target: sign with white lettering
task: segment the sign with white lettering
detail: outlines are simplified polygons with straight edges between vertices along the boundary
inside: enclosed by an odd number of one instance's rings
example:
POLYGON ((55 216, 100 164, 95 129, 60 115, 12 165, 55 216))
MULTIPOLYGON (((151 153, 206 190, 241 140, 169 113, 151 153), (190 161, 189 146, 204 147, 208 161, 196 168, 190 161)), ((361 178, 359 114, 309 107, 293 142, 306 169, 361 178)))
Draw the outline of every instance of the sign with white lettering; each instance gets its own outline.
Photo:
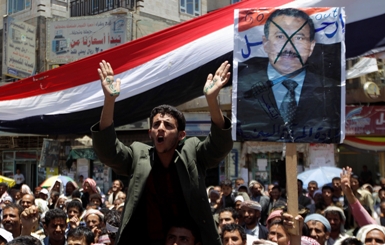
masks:
POLYGON ((346 106, 346 136, 385 136, 385 108, 382 106, 346 106))
POLYGON ((100 52, 124 43, 127 41, 127 16, 115 16, 103 17, 97 16, 99 17, 74 18, 58 21, 47 21, 47 58, 49 62, 58 64, 71 62, 100 52))
POLYGON ((342 142, 344 137, 345 79, 345 50, 344 46, 345 24, 343 8, 335 8, 285 8, 241 9, 235 10, 235 27, 233 74, 233 115, 233 139, 239 141, 261 141, 303 143, 337 143, 342 142))

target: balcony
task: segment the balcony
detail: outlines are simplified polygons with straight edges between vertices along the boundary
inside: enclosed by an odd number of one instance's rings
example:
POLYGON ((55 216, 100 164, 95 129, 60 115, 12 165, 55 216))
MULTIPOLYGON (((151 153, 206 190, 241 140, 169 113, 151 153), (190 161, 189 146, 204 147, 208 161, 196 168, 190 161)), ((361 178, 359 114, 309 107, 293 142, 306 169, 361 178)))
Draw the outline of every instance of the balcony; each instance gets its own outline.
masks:
POLYGON ((135 6, 136 2, 135 0, 72 0, 70 3, 70 15, 71 17, 75 17, 88 16, 97 15, 113 10, 117 8, 126 8, 130 10, 133 10, 135 6))

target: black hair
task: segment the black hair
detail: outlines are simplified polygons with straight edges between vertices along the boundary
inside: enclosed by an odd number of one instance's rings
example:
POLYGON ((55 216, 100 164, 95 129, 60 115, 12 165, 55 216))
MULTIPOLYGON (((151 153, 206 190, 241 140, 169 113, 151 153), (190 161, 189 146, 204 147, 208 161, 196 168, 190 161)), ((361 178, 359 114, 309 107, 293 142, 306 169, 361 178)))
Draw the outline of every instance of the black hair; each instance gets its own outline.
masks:
POLYGON ((332 186, 328 185, 324 185, 322 188, 322 192, 324 189, 328 189, 332 191, 330 192, 334 192, 334 190, 332 186))
POLYGON ((171 228, 175 227, 176 228, 183 228, 189 230, 194 238, 194 244, 196 244, 200 242, 201 241, 200 236, 199 230, 197 226, 185 220, 179 219, 176 220, 174 220, 174 221, 170 227, 170 228, 167 233, 171 230, 171 228))
POLYGON ((93 193, 95 194, 91 194, 89 198, 90 202, 92 199, 100 199, 98 200, 102 201, 102 198, 100 194, 98 193, 93 193))
POLYGON ((0 182, 0 187, 4 187, 8 188, 8 184, 5 182, 0 182))
POLYGON ((272 189, 272 190, 277 189, 280 193, 282 191, 281 187, 278 185, 274 185, 272 189))
POLYGON ((52 191, 51 194, 50 198, 51 197, 52 198, 54 196, 60 196, 60 193, 56 191, 52 191))
POLYGON ((291 16, 297 18, 301 18, 306 21, 308 25, 310 30, 309 33, 310 37, 310 41, 313 41, 315 36, 315 29, 314 24, 311 18, 305 12, 298 9, 292 8, 286 8, 282 9, 278 9, 273 12, 268 18, 264 26, 264 34, 267 40, 269 36, 269 28, 271 23, 275 17, 282 16, 282 15, 287 16, 291 16))
POLYGON ((354 237, 350 237, 345 239, 341 242, 341 245, 363 245, 363 243, 361 241, 354 237))
POLYGON ((17 237, 10 241, 11 242, 5 243, 8 245, 41 245, 41 241, 35 237, 31 236, 30 236, 24 235, 26 236, 21 236, 17 237))
POLYGON ((282 210, 286 211, 287 209, 287 205, 285 201, 281 200, 277 200, 274 204, 272 208, 274 210, 282 210))
POLYGON ((224 212, 230 212, 232 214, 232 218, 235 220, 236 219, 238 219, 239 215, 237 211, 238 210, 233 209, 235 208, 229 207, 224 207, 226 208, 222 208, 221 211, 220 209, 218 213, 219 215, 224 212))
POLYGON ((153 118, 158 114, 164 115, 167 114, 171 116, 177 120, 178 125, 177 127, 178 131, 184 131, 185 129, 186 121, 184 116, 183 113, 174 107, 169 105, 161 105, 156 107, 151 111, 150 116, 150 126, 152 127, 153 122, 153 118))
POLYGON ((61 209, 57 208, 53 209, 51 209, 47 211, 44 218, 45 222, 43 223, 46 224, 48 226, 50 223, 50 221, 58 218, 59 219, 64 219, 62 220, 66 221, 67 217, 66 213, 61 209))
MULTIPOLYGON (((123 190, 124 189, 124 185, 122 181, 120 179, 116 179, 115 181, 114 179, 114 182, 117 181, 119 182, 122 189, 123 190)), ((178 124, 179 126, 179 123, 178 124)))
POLYGON ((79 211, 79 215, 81 215, 83 213, 84 209, 81 202, 80 202, 76 200, 71 200, 73 201, 68 202, 66 206, 66 208, 67 212, 70 208, 74 208, 74 207, 78 209, 79 211))
POLYGON ((318 189, 318 183, 316 181, 312 180, 313 181, 309 181, 308 186, 311 184, 315 184, 317 187, 318 189))
POLYGON ((70 229, 67 235, 67 240, 70 238, 74 238, 81 239, 85 238, 86 243, 87 245, 91 245, 91 243, 94 243, 95 236, 91 229, 87 227, 81 226, 79 226, 74 229, 70 229))
POLYGON ((81 198, 81 193, 79 188, 78 188, 74 190, 72 194, 72 198, 81 198))
POLYGON ((299 179, 297 179, 297 182, 300 182, 301 186, 303 186, 303 181, 299 179))
MULTIPOLYGON (((106 225, 108 224, 115 227, 120 227, 121 221, 121 212, 120 212, 116 210, 112 209, 113 210, 108 210, 105 214, 105 221, 106 225)), ((117 232, 113 232, 107 231, 107 233, 110 239, 115 239, 117 234, 117 232)))
POLYGON ((339 177, 334 177, 332 180, 332 182, 336 180, 342 181, 341 180, 341 178, 339 177))
POLYGON ((227 224, 223 226, 222 231, 221 238, 223 243, 224 236, 226 231, 227 232, 231 232, 238 231, 240 235, 243 242, 247 241, 246 240, 246 235, 245 231, 243 227, 237 224, 233 223, 229 224, 227 224))
POLYGON ((3 212, 1 213, 4 213, 4 210, 11 208, 19 210, 18 211, 19 218, 20 216, 23 211, 23 207, 21 205, 17 204, 11 202, 11 203, 6 204, 3 208, 3 212))
POLYGON ((226 179, 220 182, 221 189, 223 186, 227 186, 232 187, 232 181, 228 179, 226 179))

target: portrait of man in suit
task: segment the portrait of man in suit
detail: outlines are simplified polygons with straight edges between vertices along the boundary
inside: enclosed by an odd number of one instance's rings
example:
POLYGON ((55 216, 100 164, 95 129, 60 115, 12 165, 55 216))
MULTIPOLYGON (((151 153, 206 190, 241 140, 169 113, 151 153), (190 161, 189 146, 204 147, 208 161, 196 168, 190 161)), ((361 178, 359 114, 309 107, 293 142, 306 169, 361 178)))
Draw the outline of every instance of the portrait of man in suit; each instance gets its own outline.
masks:
MULTIPOLYGON (((332 143, 340 141, 341 87, 340 71, 341 61, 341 54, 337 52, 331 52, 328 47, 318 49, 316 57, 311 65, 308 61, 314 52, 316 46, 314 22, 303 10, 290 8, 274 10, 267 19, 264 25, 262 40, 262 46, 268 57, 253 57, 238 63, 237 106, 237 139, 244 140, 285 142, 307 142, 332 143), (328 50, 334 62, 320 58, 324 50, 328 50), (336 72, 326 72, 328 65, 330 70, 336 69, 336 72)), ((340 50, 340 44, 336 44, 336 50, 340 50)))

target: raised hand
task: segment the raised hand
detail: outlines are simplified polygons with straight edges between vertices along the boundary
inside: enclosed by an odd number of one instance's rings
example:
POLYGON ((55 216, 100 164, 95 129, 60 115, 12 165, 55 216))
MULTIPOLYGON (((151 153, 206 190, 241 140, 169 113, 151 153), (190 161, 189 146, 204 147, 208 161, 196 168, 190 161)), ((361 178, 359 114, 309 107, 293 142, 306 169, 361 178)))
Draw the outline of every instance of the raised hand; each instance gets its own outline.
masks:
POLYGON ((99 69, 98 67, 98 72, 101 82, 103 90, 104 93, 106 98, 112 98, 114 99, 119 96, 120 92, 120 83, 121 83, 120 79, 116 79, 116 82, 114 79, 114 73, 110 63, 107 62, 103 60, 99 63, 100 67, 99 69))
POLYGON ((80 225, 80 221, 78 217, 75 216, 73 217, 69 220, 70 228, 73 229, 74 229, 80 225))
POLYGON ((228 64, 228 61, 224 61, 221 65, 217 70, 214 75, 210 74, 208 76, 203 91, 207 99, 208 98, 216 98, 218 95, 222 87, 229 81, 230 75, 229 68, 230 70, 230 64, 228 64))
POLYGON ((341 169, 343 170, 340 175, 341 181, 341 187, 344 192, 348 189, 352 189, 351 188, 350 178, 352 173, 352 168, 348 167, 341 169))
POLYGON ((30 235, 38 225, 39 215, 39 211, 37 206, 31 205, 33 206, 27 207, 29 208, 24 209, 20 216, 20 218, 22 225, 22 235, 30 235))

